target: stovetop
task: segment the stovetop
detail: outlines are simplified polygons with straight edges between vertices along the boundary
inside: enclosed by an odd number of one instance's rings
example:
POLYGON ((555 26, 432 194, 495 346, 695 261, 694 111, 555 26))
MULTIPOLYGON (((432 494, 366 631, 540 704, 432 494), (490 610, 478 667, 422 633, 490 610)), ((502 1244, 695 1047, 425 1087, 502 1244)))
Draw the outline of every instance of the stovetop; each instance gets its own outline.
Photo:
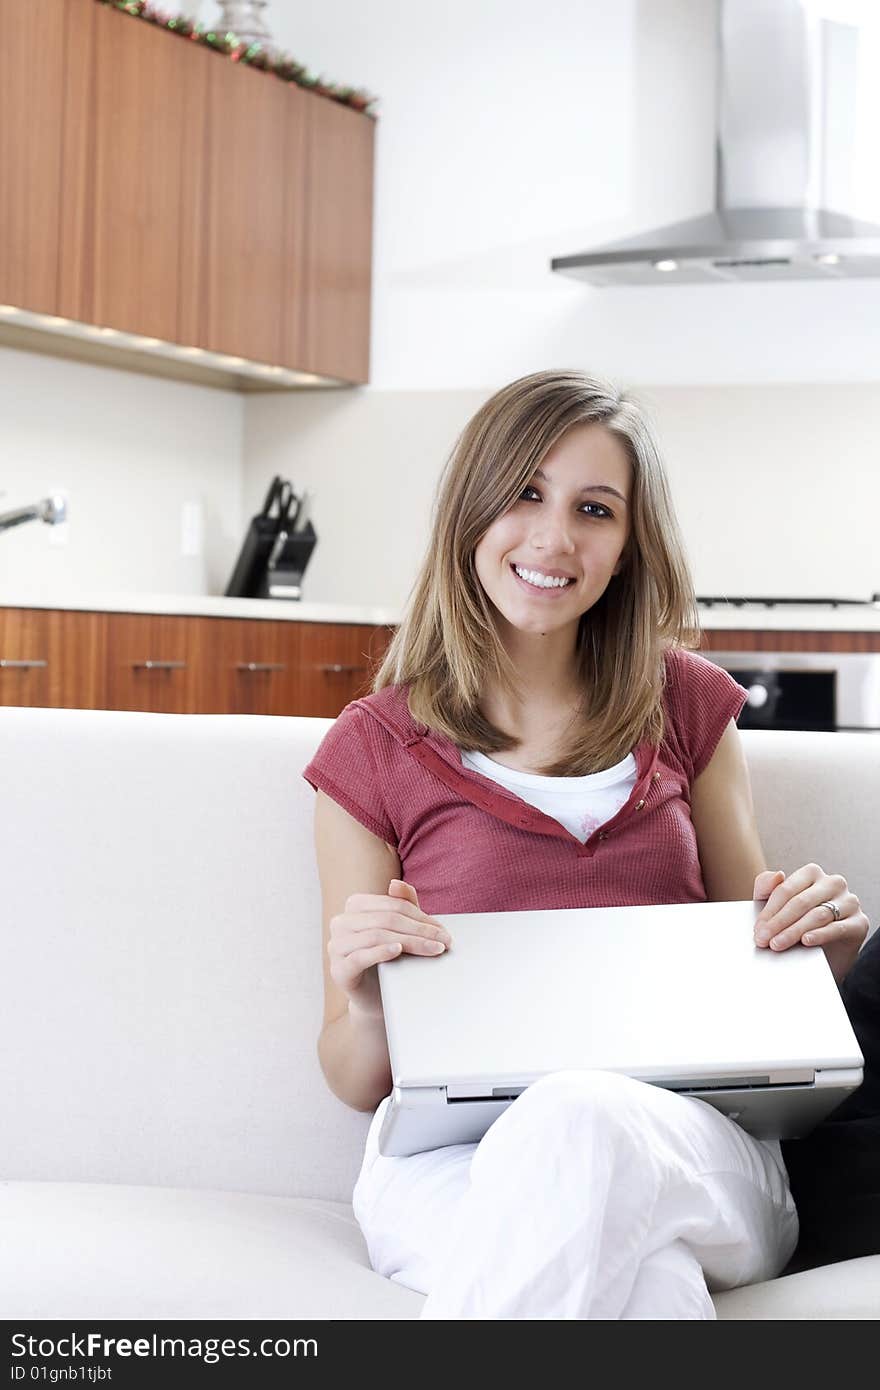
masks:
POLYGON ((869 599, 810 597, 774 597, 752 596, 697 596, 698 605, 709 607, 720 605, 740 608, 745 607, 756 607, 773 608, 779 606, 822 607, 837 608, 843 606, 865 606, 880 609, 880 594, 875 593, 869 599))

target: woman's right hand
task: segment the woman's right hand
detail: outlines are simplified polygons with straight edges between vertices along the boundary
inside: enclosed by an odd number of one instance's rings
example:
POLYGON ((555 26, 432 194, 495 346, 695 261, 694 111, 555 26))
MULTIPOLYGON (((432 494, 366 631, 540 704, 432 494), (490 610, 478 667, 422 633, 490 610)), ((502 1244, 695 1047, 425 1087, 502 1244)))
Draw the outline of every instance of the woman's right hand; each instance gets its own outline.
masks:
POLYGON ((331 978, 349 997, 349 1010, 379 1018, 383 1016, 376 965, 404 954, 438 956, 451 944, 451 936, 438 920, 420 910, 416 888, 400 880, 391 879, 388 894, 353 894, 346 899, 344 911, 330 919, 328 949, 331 978))

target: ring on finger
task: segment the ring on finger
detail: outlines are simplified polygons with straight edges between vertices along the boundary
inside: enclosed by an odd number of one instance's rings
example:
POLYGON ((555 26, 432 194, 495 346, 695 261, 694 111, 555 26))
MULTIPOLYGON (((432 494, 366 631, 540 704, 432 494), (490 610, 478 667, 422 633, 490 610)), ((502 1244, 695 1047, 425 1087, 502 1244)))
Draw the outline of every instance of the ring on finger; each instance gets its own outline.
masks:
POLYGON ((841 913, 839 908, 835 903, 828 901, 824 901, 818 906, 826 908, 832 913, 833 920, 836 922, 840 921, 841 917, 841 913))

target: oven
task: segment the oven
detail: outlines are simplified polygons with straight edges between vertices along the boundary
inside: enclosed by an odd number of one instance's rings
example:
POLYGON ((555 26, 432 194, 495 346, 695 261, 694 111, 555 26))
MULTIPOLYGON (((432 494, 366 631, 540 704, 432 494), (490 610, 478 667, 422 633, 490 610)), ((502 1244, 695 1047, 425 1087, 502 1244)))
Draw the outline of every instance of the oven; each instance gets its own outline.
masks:
POLYGON ((728 671, 748 692, 748 698, 738 722, 739 727, 799 730, 880 730, 880 654, 813 652, 768 653, 755 651, 722 652, 706 650, 703 655, 728 671))

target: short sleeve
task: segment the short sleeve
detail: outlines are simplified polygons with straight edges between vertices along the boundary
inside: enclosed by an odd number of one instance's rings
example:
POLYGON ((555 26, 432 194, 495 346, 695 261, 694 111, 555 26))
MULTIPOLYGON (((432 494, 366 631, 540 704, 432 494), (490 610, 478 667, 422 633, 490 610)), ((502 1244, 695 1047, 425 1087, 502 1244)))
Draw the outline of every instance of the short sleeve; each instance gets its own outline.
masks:
POLYGON ((388 813, 375 761, 369 746, 370 730, 367 726, 372 723, 354 703, 345 708, 328 731, 302 775, 315 790, 321 789, 370 831, 386 843, 397 845, 397 834, 388 813))
POLYGON ((666 713, 673 727, 671 731, 689 770, 691 782, 698 777, 710 761, 728 724, 739 717, 748 693, 724 669, 697 653, 675 649, 667 654, 667 676, 666 713))

